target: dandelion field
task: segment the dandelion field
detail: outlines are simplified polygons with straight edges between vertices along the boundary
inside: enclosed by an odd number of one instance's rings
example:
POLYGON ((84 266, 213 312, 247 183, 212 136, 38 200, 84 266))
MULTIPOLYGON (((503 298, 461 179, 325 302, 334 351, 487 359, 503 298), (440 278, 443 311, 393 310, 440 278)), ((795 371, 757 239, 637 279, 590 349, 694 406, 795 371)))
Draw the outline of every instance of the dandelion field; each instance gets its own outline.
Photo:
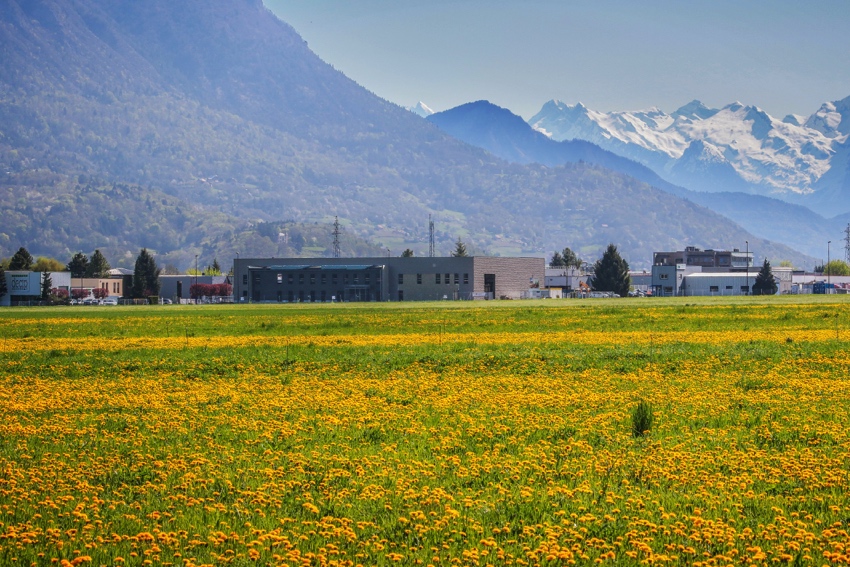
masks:
POLYGON ((850 303, 837 296, 687 301, 658 299, 367 305, 73 307, 3 310, 0 325, 0 565, 565 565, 569 564, 772 565, 840 565, 850 563, 850 303), (652 426, 643 436, 633 431, 632 412, 642 400, 652 408, 652 426))

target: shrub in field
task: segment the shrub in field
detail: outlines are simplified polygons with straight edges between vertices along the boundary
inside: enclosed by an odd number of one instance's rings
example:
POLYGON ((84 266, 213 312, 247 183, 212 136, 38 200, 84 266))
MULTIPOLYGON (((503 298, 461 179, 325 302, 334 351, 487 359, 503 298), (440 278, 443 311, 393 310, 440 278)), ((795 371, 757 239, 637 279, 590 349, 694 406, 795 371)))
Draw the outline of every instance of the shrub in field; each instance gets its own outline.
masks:
POLYGON ((641 399, 632 411, 632 435, 637 438, 645 435, 651 430, 654 418, 651 404, 641 399))

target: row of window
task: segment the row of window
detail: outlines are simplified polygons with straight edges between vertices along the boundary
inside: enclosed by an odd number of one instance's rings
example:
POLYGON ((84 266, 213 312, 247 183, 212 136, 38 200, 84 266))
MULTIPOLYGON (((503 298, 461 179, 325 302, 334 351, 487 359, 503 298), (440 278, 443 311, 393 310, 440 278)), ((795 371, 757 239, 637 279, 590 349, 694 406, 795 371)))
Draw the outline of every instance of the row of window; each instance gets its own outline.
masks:
MULTIPOLYGON (((744 293, 748 293, 749 291, 749 286, 740 286, 740 291, 744 293)), ((710 292, 719 292, 719 286, 715 286, 714 285, 710 286, 710 292)), ((729 285, 728 285, 724 288, 729 291, 733 290, 733 286, 729 285)))
MULTIPOLYGON (((331 273, 328 279, 328 274, 322 272, 317 279, 317 274, 311 273, 309 276, 309 285, 315 285, 319 280, 322 285, 326 285, 329 279, 331 284, 335 285, 339 283, 339 278, 337 273, 331 273)), ((350 283, 359 284, 361 279, 358 273, 351 274, 351 282, 348 273, 342 275, 342 282, 345 286, 350 283)), ((295 284, 295 275, 291 273, 286 274, 286 283, 290 285, 295 284)), ((304 285, 306 280, 304 273, 299 273, 297 280, 299 285, 304 285)), ((279 285, 284 283, 284 273, 276 273, 276 280, 279 285)), ((363 284, 371 284, 371 276, 368 272, 363 275, 363 284)), ((376 278, 376 283, 380 282, 380 278, 376 278)))
MULTIPOLYGON (((448 273, 443 274, 437 273, 435 275, 435 284, 439 284, 443 283, 448 284, 452 283, 451 279, 452 274, 448 273)), ((422 284, 423 277, 421 273, 416 273, 416 284, 422 284)), ((463 284, 468 285, 469 283, 469 273, 463 273, 463 284)), ((460 273, 454 273, 454 284, 460 284, 460 273)), ((400 285, 404 283, 404 274, 400 273, 398 275, 398 284, 400 285)))

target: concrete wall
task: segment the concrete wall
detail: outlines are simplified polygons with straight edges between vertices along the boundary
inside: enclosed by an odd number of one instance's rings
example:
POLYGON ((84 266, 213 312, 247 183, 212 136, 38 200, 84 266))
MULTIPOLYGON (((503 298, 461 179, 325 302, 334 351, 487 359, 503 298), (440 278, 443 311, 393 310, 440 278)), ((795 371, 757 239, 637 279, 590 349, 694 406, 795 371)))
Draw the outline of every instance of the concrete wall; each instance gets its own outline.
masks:
POLYGON ((475 292, 484 292, 484 274, 492 274, 496 275, 495 298, 519 299, 531 286, 531 281, 539 281, 540 285, 544 285, 546 262, 544 258, 489 257, 474 257, 475 292))

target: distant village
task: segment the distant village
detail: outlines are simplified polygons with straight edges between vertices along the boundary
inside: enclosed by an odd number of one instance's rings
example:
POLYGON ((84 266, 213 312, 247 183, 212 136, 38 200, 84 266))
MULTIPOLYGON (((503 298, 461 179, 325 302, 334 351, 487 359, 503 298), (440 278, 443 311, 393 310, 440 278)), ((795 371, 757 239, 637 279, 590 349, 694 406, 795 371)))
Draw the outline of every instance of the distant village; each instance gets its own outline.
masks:
MULTIPOLYGON (((551 299, 586 299, 623 296, 644 297, 736 296, 758 294, 754 284, 763 267, 753 266, 753 251, 701 249, 690 245, 681 250, 654 252, 651 270, 624 272, 619 290, 596 273, 599 262, 593 264, 556 253, 551 259, 527 257, 454 256, 333 258, 234 258, 231 269, 223 274, 217 263, 185 274, 161 274, 152 258, 143 249, 144 262, 136 261, 136 270, 109 267, 106 261, 98 259, 99 269, 92 269, 88 258, 78 253, 64 269, 40 269, 23 247, 0 273, 0 306, 41 305, 122 305, 126 304, 269 303, 551 299)), ((824 271, 807 272, 787 266, 768 266, 776 295, 850 293, 850 275, 837 275, 832 260, 824 271)))

